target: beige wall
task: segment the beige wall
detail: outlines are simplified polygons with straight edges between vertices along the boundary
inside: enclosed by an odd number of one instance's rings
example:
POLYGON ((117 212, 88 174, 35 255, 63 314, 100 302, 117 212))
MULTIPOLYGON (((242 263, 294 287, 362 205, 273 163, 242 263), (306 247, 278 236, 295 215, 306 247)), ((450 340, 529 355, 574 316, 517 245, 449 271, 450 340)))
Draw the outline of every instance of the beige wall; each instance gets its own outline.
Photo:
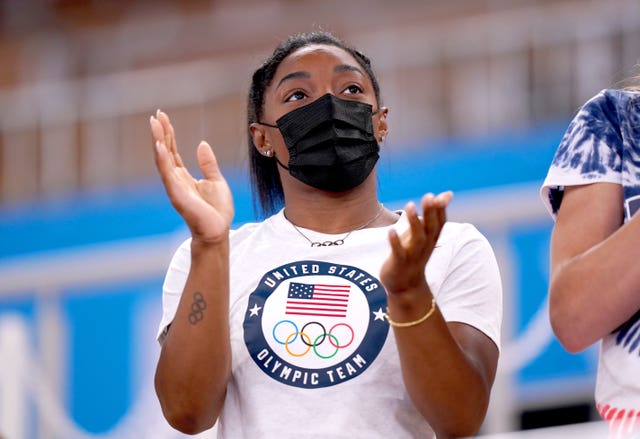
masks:
POLYGON ((0 26, 0 203, 51 196, 84 188, 116 186, 155 177, 146 125, 149 115, 158 107, 171 114, 187 165, 194 167, 193 151, 200 138, 209 140, 224 165, 243 166, 245 161, 245 99, 250 75, 278 41, 291 33, 320 28, 332 31, 366 52, 373 60, 390 113, 391 133, 386 142, 392 151, 417 140, 458 135, 480 135, 555 118, 568 119, 584 100, 628 74, 640 58, 640 5, 636 0, 579 1, 368 1, 364 0, 286 1, 199 1, 113 2, 79 1, 36 2, 47 6, 31 7, 29 1, 10 0, 1 4, 0 26))

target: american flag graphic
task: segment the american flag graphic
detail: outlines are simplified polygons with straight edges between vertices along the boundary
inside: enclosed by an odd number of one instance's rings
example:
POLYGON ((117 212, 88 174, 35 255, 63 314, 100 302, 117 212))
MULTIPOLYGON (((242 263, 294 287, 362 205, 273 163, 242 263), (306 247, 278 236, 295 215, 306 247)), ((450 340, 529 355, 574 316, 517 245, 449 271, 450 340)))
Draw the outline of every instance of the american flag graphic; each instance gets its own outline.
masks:
POLYGON ((334 317, 346 317, 350 289, 350 285, 307 284, 292 282, 289 285, 288 296, 286 306, 286 314, 334 317))

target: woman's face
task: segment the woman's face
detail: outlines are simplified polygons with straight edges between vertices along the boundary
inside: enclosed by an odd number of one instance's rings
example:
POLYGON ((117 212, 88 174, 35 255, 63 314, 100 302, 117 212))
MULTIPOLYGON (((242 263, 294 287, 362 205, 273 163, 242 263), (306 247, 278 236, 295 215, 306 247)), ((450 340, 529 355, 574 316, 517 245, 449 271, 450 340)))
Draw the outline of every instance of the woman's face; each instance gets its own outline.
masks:
MULTIPOLYGON (((328 93, 345 100, 354 100, 372 105, 373 111, 378 110, 374 88, 370 78, 354 57, 339 47, 328 45, 310 45, 299 49, 288 56, 280 64, 269 87, 265 90, 262 122, 275 125, 277 119, 293 110, 306 105, 328 93)), ((271 149, 280 162, 286 164, 289 159, 288 150, 278 129, 254 123, 251 128, 254 143, 261 153, 266 149, 271 149)), ((387 108, 383 108, 373 116, 374 135, 379 142, 385 137, 387 128, 386 121, 387 108)))

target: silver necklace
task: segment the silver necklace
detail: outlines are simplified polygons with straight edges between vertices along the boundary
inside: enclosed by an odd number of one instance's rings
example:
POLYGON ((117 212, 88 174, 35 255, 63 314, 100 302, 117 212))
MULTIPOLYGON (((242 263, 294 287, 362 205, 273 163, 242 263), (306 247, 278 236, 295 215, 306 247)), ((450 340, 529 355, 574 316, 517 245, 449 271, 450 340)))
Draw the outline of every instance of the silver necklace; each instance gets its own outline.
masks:
POLYGON ((313 247, 336 246, 343 245, 345 240, 349 237, 351 233, 365 228, 371 224, 377 219, 379 218, 383 211, 384 207, 382 203, 379 203, 379 208, 376 214, 369 220, 361 226, 348 232, 341 238, 333 241, 329 240, 321 242, 312 240, 307 236, 292 222, 287 219, 287 220, 300 235, 304 238, 310 243, 312 248, 313 247))

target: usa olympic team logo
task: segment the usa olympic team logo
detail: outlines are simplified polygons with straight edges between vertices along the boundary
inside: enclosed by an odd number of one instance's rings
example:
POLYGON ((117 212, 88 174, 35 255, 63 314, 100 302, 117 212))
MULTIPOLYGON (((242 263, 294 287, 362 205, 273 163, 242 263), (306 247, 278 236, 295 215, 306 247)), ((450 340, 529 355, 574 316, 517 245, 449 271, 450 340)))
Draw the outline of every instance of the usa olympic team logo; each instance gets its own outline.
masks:
POLYGON ((389 329, 384 313, 386 305, 386 293, 379 280, 366 272, 355 267, 316 261, 301 261, 275 268, 264 275, 255 291, 250 295, 244 321, 244 340, 252 359, 263 371, 274 379, 291 386, 307 388, 317 388, 335 385, 360 375, 371 365, 384 345, 389 329))

